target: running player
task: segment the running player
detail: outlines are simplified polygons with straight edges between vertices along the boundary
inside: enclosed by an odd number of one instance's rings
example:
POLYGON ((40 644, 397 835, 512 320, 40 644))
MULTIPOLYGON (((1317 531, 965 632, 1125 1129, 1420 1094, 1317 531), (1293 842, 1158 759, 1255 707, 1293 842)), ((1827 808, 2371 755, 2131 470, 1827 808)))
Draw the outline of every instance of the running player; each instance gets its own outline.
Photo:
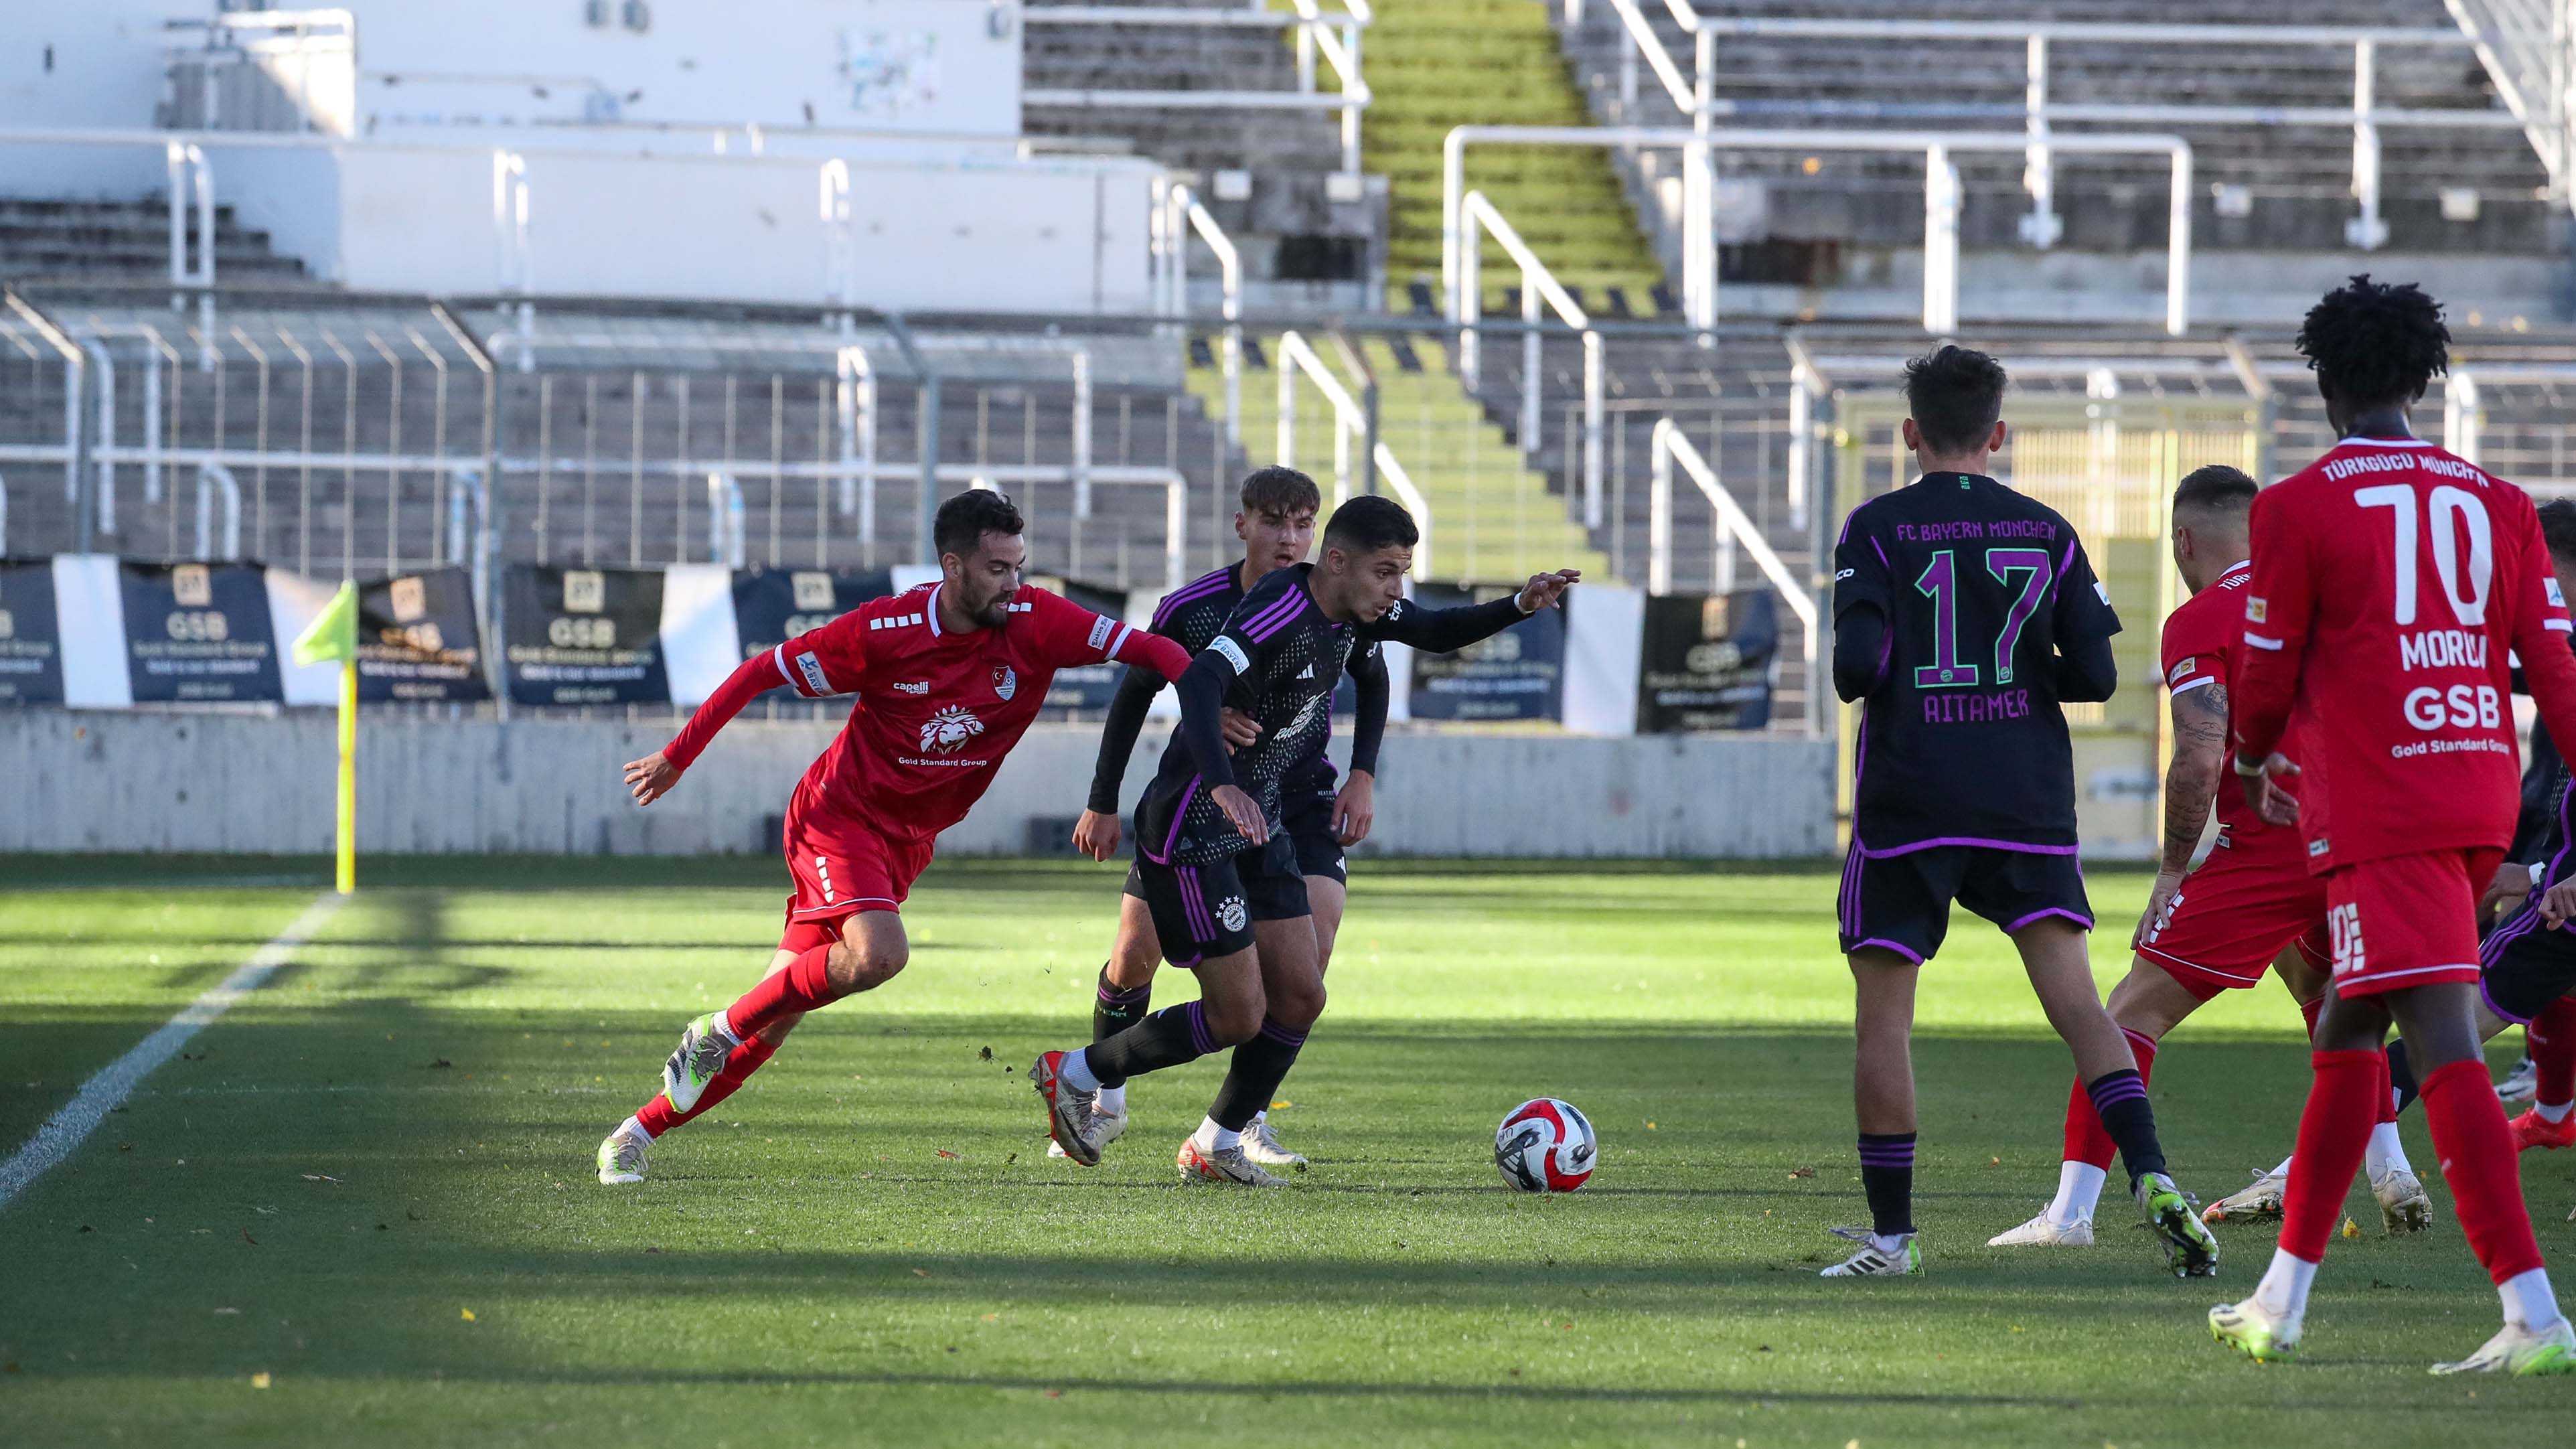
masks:
MULTIPOLYGON (((1376 641, 1355 643, 1348 668, 1358 687, 1349 782, 1339 787, 1321 734, 1305 764, 1291 768, 1282 783, 1282 823, 1306 889, 1319 976, 1327 969, 1344 907, 1347 877, 1345 849, 1365 838, 1373 819, 1373 787, 1391 690, 1383 653, 1376 641)), ((1174 590, 1159 603, 1151 628, 1195 654, 1207 648, 1253 584, 1269 573, 1302 561, 1310 550, 1322 497, 1315 481, 1295 469, 1275 465, 1253 471, 1243 482, 1234 528, 1246 545, 1244 558, 1174 590)), ((1148 670, 1127 669, 1107 717, 1087 808, 1076 823, 1072 843, 1097 862, 1116 854, 1122 834, 1116 796, 1150 705, 1166 681, 1148 670)), ((1094 1041, 1104 1040, 1144 1017, 1162 952, 1137 870, 1130 868, 1112 953, 1102 969, 1093 1011, 1094 1041)), ((1281 1146, 1267 1121, 1266 1103, 1241 1134, 1246 1160, 1263 1167, 1295 1167, 1307 1159, 1281 1146)), ((1100 1098, 1104 1146, 1126 1130, 1125 1088, 1121 1081, 1104 1083, 1100 1098)), ((1062 1157, 1065 1149, 1051 1142, 1048 1155, 1062 1157)), ((1242 717, 1228 718, 1230 736, 1242 717)))
POLYGON ((1019 583, 1026 555, 1021 513, 1000 493, 977 490, 949 498, 933 520, 943 580, 866 604, 745 663, 716 690, 665 749, 625 766, 625 779, 641 806, 667 795, 720 729, 756 696, 783 685, 808 698, 855 694, 850 720, 833 745, 810 766, 788 803, 783 842, 793 882, 784 934, 765 979, 730 1007, 690 1021, 663 1072, 664 1091, 612 1132, 598 1150, 599 1180, 608 1184, 641 1182, 651 1141, 723 1100, 764 1063, 805 1012, 889 981, 909 960, 899 909, 943 829, 963 818, 1036 715, 1057 669, 1113 659, 1177 675, 1189 655, 1170 641, 1093 614, 1058 595, 1019 583))
POLYGON ((2246 590, 2245 645, 2234 675, 2235 764, 2250 802, 2272 824, 2298 823, 2327 888, 2334 985, 2314 1035, 2314 1076, 2300 1124, 2278 1249, 2253 1296, 2209 1311, 2211 1334, 2260 1360, 2283 1358, 2301 1341, 2310 1286, 2390 1082, 2381 1046, 2392 1019, 2402 1028, 2443 1171, 2471 1246, 2500 1289, 2505 1324, 2481 1349, 2434 1372, 2556 1373, 2576 1370, 2576 1341, 2550 1287, 2520 1190, 2516 1153, 2478 1048, 2476 902, 2513 833, 2517 788, 2508 652, 2519 654, 2541 713, 2559 739, 2576 739, 2576 658, 2568 648, 2569 617, 2528 495, 2412 435, 2406 412, 2448 362, 2441 308, 2413 285, 2391 286, 2359 276, 2309 311, 2298 337, 2341 443, 2259 497, 2252 511, 2253 578, 2246 590), (2302 771, 2277 750, 2295 707, 2309 779, 2295 802, 2279 789, 2302 771))
MULTIPOLYGON (((2172 553, 2189 597, 2164 624, 2161 655, 2175 740, 2166 777, 2163 863, 2131 943, 2135 954, 2129 975, 2111 993, 2107 1008, 2130 1042, 2142 1084, 2150 1081, 2159 1042, 2172 1028, 2225 990, 2254 987, 2274 968, 2312 1026, 2323 995, 2327 960, 2323 883, 2309 874, 2297 830, 2268 825, 2244 807, 2239 791, 2224 790, 2229 660, 2237 652, 2248 572, 2247 515, 2258 485, 2240 470, 2213 464, 2182 478, 2172 500, 2172 553), (2220 832, 2204 864, 2190 868, 2214 802, 2220 832)), ((2064 1159, 2056 1198, 2029 1222, 1990 1239, 1989 1246, 2084 1246, 2094 1242, 2092 1215, 2114 1150, 2082 1082, 2076 1081, 2066 1110, 2064 1159)), ((2369 1174, 2390 1232, 2414 1231, 2429 1221, 2430 1204, 2402 1152, 2392 1107, 2370 1146, 2369 1174)), ((2209 1209, 2205 1222, 2253 1209, 2241 1194, 2209 1209)), ((2271 1183, 2274 1205, 2282 1178, 2259 1174, 2254 1192, 2271 1183)))
POLYGON ((1043 1053, 1029 1073, 1048 1106, 1050 1135, 1078 1164, 1096 1164, 1108 1125, 1097 1106, 1102 1086, 1234 1047, 1230 1069, 1204 1122, 1178 1150, 1177 1165, 1188 1180, 1268 1188, 1282 1182, 1246 1159, 1240 1135, 1284 1079, 1325 1002, 1304 885, 1279 820, 1283 779, 1308 760, 1329 728, 1329 699, 1354 647, 1387 640, 1441 653, 1466 647, 1556 603, 1580 575, 1571 570, 1534 576, 1518 594, 1464 609, 1420 610, 1401 596, 1418 530, 1393 500, 1364 495, 1337 507, 1326 528, 1319 560, 1278 570, 1258 582, 1176 684, 1183 716, 1136 814, 1139 882, 1164 955, 1199 974, 1201 999, 1158 1012, 1087 1048, 1043 1053), (1258 741, 1230 758, 1219 715, 1229 701, 1259 725, 1258 741))
POLYGON ((2096 992, 2084 936, 2094 923, 2078 864, 2071 747, 2060 702, 2107 700, 2117 685, 2110 639, 2121 627, 2072 527, 2056 512, 1986 476, 1992 451, 2004 445, 2004 368, 1984 353, 1949 345, 1907 365, 1904 439, 1922 470, 1915 483, 1860 505, 1849 517, 1836 553, 1834 683, 1842 699, 1861 702, 1851 841, 1841 893, 1840 939, 1857 986, 1855 1094, 1862 1174, 1873 1227, 1833 1231, 1860 1244, 1829 1278, 1920 1273, 1922 1263, 1910 1201, 1917 1118, 1909 1046, 1918 968, 1939 950, 1953 899, 1997 924, 2014 942, 2049 1019, 2070 1047, 2091 1104, 2131 1173, 2131 1191, 2183 1275, 2214 1272, 2218 1247, 2168 1176, 2137 1062, 2096 992))

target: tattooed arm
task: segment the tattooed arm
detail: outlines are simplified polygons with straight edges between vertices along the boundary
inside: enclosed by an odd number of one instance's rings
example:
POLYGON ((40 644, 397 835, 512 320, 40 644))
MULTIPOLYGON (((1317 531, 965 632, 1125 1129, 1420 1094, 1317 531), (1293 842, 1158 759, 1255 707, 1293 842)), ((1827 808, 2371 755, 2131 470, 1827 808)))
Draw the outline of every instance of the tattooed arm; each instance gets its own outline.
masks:
POLYGON ((2174 746, 2165 781, 2165 835, 2160 870, 2132 946, 2158 927, 2190 866, 2224 776, 2228 733, 2229 698, 2225 681, 2215 678, 2171 696, 2169 707, 2174 731, 2174 746))

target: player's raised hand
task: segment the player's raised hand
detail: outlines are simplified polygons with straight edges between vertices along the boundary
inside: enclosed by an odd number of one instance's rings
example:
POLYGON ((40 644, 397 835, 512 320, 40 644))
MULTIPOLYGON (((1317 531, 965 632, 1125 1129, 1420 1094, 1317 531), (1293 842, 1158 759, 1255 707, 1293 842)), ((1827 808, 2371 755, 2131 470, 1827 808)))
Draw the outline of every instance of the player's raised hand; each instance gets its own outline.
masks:
POLYGON ((682 770, 667 760, 662 752, 658 751, 646 757, 624 765, 623 778, 639 806, 649 805, 669 792, 682 776, 682 770))
POLYGON ((1518 604, 1525 613, 1534 613, 1557 604, 1568 589, 1581 579, 1581 570, 1566 569, 1532 576, 1517 597, 1518 604))
POLYGON ((2296 823, 2298 816, 2298 801, 2282 787, 2282 782, 2297 777, 2301 772, 2300 767, 2276 750, 2266 758, 2257 769, 2249 770, 2240 757, 2235 765, 2248 805, 2267 823, 2284 827, 2296 823))
POLYGON ((2146 907, 2132 936, 2131 944, 2133 951, 2142 945, 2150 933, 2161 929, 2171 909, 2171 904, 2184 879, 2184 873, 2177 871, 2160 871, 2156 878, 2146 907))
POLYGON ((2538 913, 2544 924, 2551 929, 2563 929, 2571 918, 2576 918, 2576 879, 2552 885, 2542 896, 2538 913))
POLYGON ((1256 743, 1262 732, 1262 726, 1252 716, 1230 707, 1221 710, 1221 732, 1227 744, 1229 754, 1256 743))
POLYGON ((1246 840, 1256 845, 1266 844, 1269 833, 1266 818, 1258 805, 1240 787, 1228 784, 1215 787, 1210 793, 1210 798, 1246 840))
POLYGON ((1117 852, 1122 837, 1122 822, 1117 814, 1099 812, 1086 808, 1078 818, 1071 837, 1074 848, 1095 861, 1106 861, 1117 852))
POLYGON ((1366 839, 1373 825, 1373 775, 1365 771, 1354 771, 1337 796, 1331 814, 1330 825, 1338 842, 1345 847, 1353 846, 1366 839))

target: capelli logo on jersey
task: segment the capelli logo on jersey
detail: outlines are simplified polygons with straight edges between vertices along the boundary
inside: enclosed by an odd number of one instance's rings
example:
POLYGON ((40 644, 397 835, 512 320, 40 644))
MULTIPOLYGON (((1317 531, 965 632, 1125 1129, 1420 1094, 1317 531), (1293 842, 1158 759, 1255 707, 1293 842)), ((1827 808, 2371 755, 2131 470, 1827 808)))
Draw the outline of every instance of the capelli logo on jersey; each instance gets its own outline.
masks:
POLYGON ((1855 577, 1856 569, 1845 568, 1836 572, 1833 579, 1838 583, 1855 577))
POLYGON ((984 732, 985 725, 963 706, 949 706, 938 711, 921 725, 920 746, 926 752, 953 754, 984 732))
POLYGON ((896 682, 891 686, 895 691, 918 696, 923 696, 929 694, 930 686, 928 681, 896 682))

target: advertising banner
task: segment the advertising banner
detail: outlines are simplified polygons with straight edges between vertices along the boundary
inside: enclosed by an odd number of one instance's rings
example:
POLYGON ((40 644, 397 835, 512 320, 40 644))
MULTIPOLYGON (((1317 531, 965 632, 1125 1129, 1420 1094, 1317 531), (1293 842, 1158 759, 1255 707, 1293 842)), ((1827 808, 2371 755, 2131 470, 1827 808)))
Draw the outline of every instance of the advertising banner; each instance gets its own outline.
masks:
POLYGON ((359 696, 362 702, 400 701, 477 702, 489 699, 468 570, 452 567, 362 584, 359 597, 359 696))
POLYGON ((265 568, 256 564, 226 563, 148 564, 125 562, 118 569, 132 702, 141 703, 188 702, 279 702, 283 697, 265 568))
POLYGON ((63 703, 62 642, 57 623, 54 571, 49 561, 0 562, 0 704, 63 703))
POLYGON ((662 571, 645 569, 581 569, 544 565, 518 565, 505 574, 505 663, 510 699, 527 705, 668 704, 672 699, 660 641, 664 583, 662 571))
MULTIPOLYGON (((1412 650, 1411 717, 1418 720, 1492 721, 1556 720, 1561 716, 1565 629, 1564 614, 1547 609, 1488 639, 1449 656, 1412 650)), ((1453 608, 1503 597, 1518 586, 1457 586, 1420 584, 1413 591, 1417 606, 1430 609, 1453 608)))
POLYGON ((1759 729, 1768 727, 1771 707, 1771 668, 1779 646, 1777 602, 1769 590, 1747 590, 1728 595, 1666 595, 1646 598, 1636 728, 1640 734, 1759 729))
POLYGON ((787 639, 808 632, 862 604, 894 593, 890 570, 806 570, 756 569, 735 571, 731 584, 741 660, 774 649, 787 639))

